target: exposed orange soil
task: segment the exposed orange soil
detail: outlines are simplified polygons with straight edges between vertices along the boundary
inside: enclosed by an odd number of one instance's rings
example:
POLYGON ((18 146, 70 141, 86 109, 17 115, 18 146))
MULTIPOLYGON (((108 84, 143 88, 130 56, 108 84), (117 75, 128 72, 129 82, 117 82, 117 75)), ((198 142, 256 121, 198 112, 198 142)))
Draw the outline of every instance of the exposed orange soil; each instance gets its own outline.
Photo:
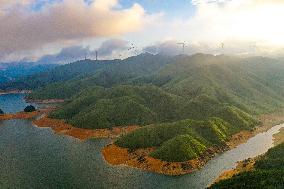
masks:
POLYGON ((218 178, 219 179, 216 179, 214 183, 220 182, 221 180, 225 180, 233 177, 234 176, 243 172, 252 171, 254 168, 254 164, 255 166, 256 159, 250 159, 252 158, 248 159, 240 162, 239 161, 236 168, 232 170, 228 170, 222 173, 218 178))
POLYGON ((281 131, 280 132, 274 135, 273 136, 274 145, 276 146, 277 145, 284 143, 284 128, 283 128, 279 130, 281 131))
POLYGON ((96 130, 77 128, 72 126, 66 123, 62 120, 52 119, 47 117, 46 115, 55 109, 57 108, 53 107, 50 107, 48 108, 39 110, 31 113, 21 112, 14 114, 6 114, 0 115, 0 120, 19 119, 34 119, 33 123, 37 126, 40 127, 49 127, 53 129, 57 134, 63 134, 67 135, 83 140, 91 138, 114 138, 121 135, 121 134, 125 134, 133 131, 139 128, 139 126, 116 127, 115 127, 111 129, 96 129, 96 130), (34 118, 39 117, 42 116, 41 118, 37 119, 34 118))
POLYGON ((186 162, 181 163, 179 162, 173 162, 173 163, 161 161, 162 160, 155 159, 147 155, 155 149, 148 148, 150 149, 144 149, 136 150, 135 152, 131 153, 128 152, 128 149, 122 148, 114 144, 111 144, 103 149, 102 153, 105 158, 106 161, 112 165, 120 165, 122 164, 141 169, 153 172, 170 175, 178 175, 182 174, 189 173, 198 168, 201 164, 199 160, 193 160, 186 162))
POLYGON ((129 150, 125 148, 122 148, 114 144, 111 144, 102 149, 102 153, 105 159, 109 164, 114 165, 126 165, 132 167, 137 168, 148 171, 168 175, 181 175, 185 174, 190 173, 200 168, 208 161, 213 157, 215 153, 223 151, 225 149, 209 149, 203 157, 184 162, 168 162, 153 158, 149 156, 150 152, 154 151, 154 148, 140 149, 136 150, 133 152, 129 152, 129 150))
POLYGON ((25 112, 21 112, 14 114, 6 114, 0 115, 0 120, 16 119, 31 119, 35 117, 40 114, 40 111, 34 111, 36 112, 31 112, 29 113, 25 112))
POLYGON ((39 104, 47 104, 62 103, 66 101, 63 99, 52 99, 40 100, 36 100, 26 99, 27 102, 31 102, 39 104))
POLYGON ((259 116, 258 119, 259 120, 261 124, 255 130, 251 131, 242 131, 232 136, 230 141, 227 142, 227 144, 230 148, 234 148, 239 145, 243 143, 247 142, 247 140, 261 132, 265 132, 271 128, 276 125, 284 122, 284 114, 283 110, 280 111, 275 113, 269 114, 264 114, 259 116))
POLYGON ((43 118, 33 121, 33 123, 39 127, 47 127, 51 128, 58 134, 63 134, 67 135, 83 140, 91 138, 111 138, 116 137, 122 134, 131 132, 140 127, 138 126, 119 127, 115 127, 111 129, 96 129, 96 130, 77 128, 72 126, 66 123, 62 120, 52 119, 47 117, 43 117, 43 118))
POLYGON ((20 112, 13 114, 6 114, 0 115, 0 120, 18 119, 33 119, 41 115, 46 114, 47 114, 55 109, 54 107, 48 107, 50 108, 42 109, 32 112, 20 112))
MULTIPOLYGON (((278 124, 280 124, 284 122, 284 114, 283 110, 280 111, 275 113, 269 114, 259 115, 259 120, 261 123, 260 127, 251 132, 247 131, 244 131, 233 136, 231 141, 227 143, 232 148, 236 147, 237 145, 245 142, 250 138, 254 136, 259 133, 264 132, 268 130, 272 127, 278 124)), ((238 163, 237 167, 235 169, 229 170, 226 171, 221 174, 215 182, 216 183, 222 180, 228 179, 242 172, 249 171, 253 169, 256 160, 262 156, 258 157, 253 159, 249 159, 238 163)), ((284 142, 284 129, 281 129, 279 134, 274 135, 274 144, 276 145, 284 142)))
MULTIPOLYGON (((195 170, 200 168, 213 157, 217 153, 223 152, 227 149, 210 149, 200 158, 185 162, 166 162, 152 158, 148 154, 155 149, 140 149, 130 153, 128 149, 119 147, 114 144, 112 144, 105 147, 102 151, 104 157, 107 162, 112 165, 126 165, 132 167, 137 168, 148 171, 170 175, 180 175, 190 173, 195 170)), ((227 143, 228 149, 230 149, 234 148, 240 144, 247 142, 248 139, 254 136, 259 133, 266 131, 272 127, 276 125, 284 122, 284 111, 271 114, 261 115, 257 118, 261 123, 259 127, 252 131, 243 131, 232 136, 230 140, 227 143)), ((239 172, 241 169, 235 170, 230 170, 223 174, 227 176, 231 176, 239 172)), ((243 165, 244 167, 243 171, 253 167, 254 163, 249 163, 246 167, 242 161, 239 165, 239 169, 243 165)))

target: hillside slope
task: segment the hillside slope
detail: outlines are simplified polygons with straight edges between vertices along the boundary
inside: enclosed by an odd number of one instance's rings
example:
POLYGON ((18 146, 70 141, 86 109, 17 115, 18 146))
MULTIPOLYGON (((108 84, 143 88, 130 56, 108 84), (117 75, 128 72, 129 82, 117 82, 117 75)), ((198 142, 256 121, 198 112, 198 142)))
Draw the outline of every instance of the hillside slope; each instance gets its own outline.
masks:
POLYGON ((143 54, 123 60, 104 60, 100 61, 88 60, 83 60, 68 64, 56 67, 56 69, 24 78, 15 81, 0 85, 0 89, 31 89, 35 90, 35 93, 31 95, 31 98, 41 99, 56 98, 69 98, 77 92, 90 86, 98 85, 108 87, 120 83, 125 83, 133 78, 152 73, 158 70, 165 65, 171 62, 171 57, 147 54, 143 54))
POLYGON ((284 184, 284 144, 280 144, 280 145, 275 147, 271 149, 259 160, 255 163, 255 167, 253 171, 245 172, 239 174, 230 179, 221 181, 209 188, 216 189, 224 189, 228 188, 232 189, 247 188, 268 188, 279 189, 283 188, 284 184))
MULTIPOLYGON (((38 64, 31 62, 16 62, 14 63, 0 63, 0 70, 1 68, 0 75, 0 86, 4 86, 8 83, 12 83, 16 80, 22 79, 25 77, 33 75, 38 73, 47 72, 53 69, 59 65, 53 64, 38 64)), ((4 89, 6 90, 11 88, 2 88, 2 90, 4 89)))

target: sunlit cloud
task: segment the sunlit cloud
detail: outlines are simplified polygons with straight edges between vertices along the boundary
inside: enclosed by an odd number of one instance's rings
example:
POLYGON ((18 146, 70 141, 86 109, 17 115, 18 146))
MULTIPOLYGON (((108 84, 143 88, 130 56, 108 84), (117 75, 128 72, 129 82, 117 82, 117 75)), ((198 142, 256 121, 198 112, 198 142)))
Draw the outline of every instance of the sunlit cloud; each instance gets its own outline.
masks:
POLYGON ((226 43, 226 47, 235 45, 231 43, 247 44, 246 50, 256 48, 252 48, 249 46, 257 46, 259 51, 271 48, 275 49, 282 48, 284 44, 284 26, 282 23, 284 19, 284 1, 276 0, 224 0, 208 1, 196 0, 192 2, 197 6, 197 12, 191 19, 185 20, 177 25, 183 33, 184 37, 191 41, 205 42, 205 43, 218 45, 221 43, 226 43))
POLYGON ((83 0, 66 0, 55 3, 45 5, 40 11, 31 11, 29 7, 33 1, 31 0, 25 1, 17 1, 14 3, 9 3, 12 1, 0 1, 1 7, 11 7, 0 14, 0 57, 7 56, 11 54, 19 54, 23 51, 34 50, 45 47, 46 45, 55 44, 62 47, 77 44, 89 38, 114 37, 130 32, 134 32, 142 28, 147 19, 144 9, 139 4, 135 3, 130 7, 124 9, 118 8, 119 4, 118 0, 97 0, 90 4, 86 4, 83 0))
MULTIPOLYGON (((44 5, 34 11, 33 6, 40 1, 30 0, 0 0, 0 61, 18 59, 30 57, 34 61, 46 54, 56 54, 62 49, 74 46, 100 48, 101 43, 108 39, 122 39, 134 43, 139 52, 146 49, 154 50, 176 54, 182 52, 176 42, 187 41, 187 53, 200 52, 218 54, 218 53, 263 55, 284 54, 284 27, 282 23, 284 19, 284 0, 190 0, 195 10, 187 16, 168 16, 163 12, 158 11, 149 15, 146 7, 142 7, 138 0, 127 6, 122 5, 122 0, 91 0, 87 3, 83 0, 40 0, 44 5)), ((130 52, 122 53, 113 51, 107 58, 127 57, 137 53, 130 52)))

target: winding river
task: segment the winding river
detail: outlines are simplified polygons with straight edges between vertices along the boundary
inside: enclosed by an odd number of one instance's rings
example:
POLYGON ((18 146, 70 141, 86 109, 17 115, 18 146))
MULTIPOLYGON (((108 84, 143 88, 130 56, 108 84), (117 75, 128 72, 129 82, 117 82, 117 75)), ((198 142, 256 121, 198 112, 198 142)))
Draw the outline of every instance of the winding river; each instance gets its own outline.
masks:
MULTIPOLYGON (((213 182, 224 170, 234 168, 237 161, 243 160, 250 157, 254 157, 264 153, 273 146, 272 135, 278 132, 283 125, 276 126, 264 133, 259 134, 251 139, 246 143, 241 145, 234 149, 217 156, 200 170, 188 175, 172 177, 142 171, 122 166, 111 167, 104 161, 100 152, 103 146, 110 142, 109 140, 90 140, 82 142, 72 137, 59 135, 54 134, 52 130, 48 128, 37 128, 29 120, 9 120, 0 122, 0 188, 28 188, 26 189, 36 188, 107 188, 105 189, 116 188, 120 189, 151 188, 200 189, 205 187, 213 182)), ((25 96, 18 94, 0 96, 0 108, 7 112, 16 112, 21 110, 27 105, 23 98, 25 96)))

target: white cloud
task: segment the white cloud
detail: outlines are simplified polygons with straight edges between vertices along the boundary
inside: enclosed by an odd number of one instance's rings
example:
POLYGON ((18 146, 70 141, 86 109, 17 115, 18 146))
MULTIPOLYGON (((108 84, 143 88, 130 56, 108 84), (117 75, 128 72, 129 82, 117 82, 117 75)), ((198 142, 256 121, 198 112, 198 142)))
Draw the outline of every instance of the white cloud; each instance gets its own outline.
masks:
POLYGON ((0 9, 3 8, 4 8, 14 5, 26 5, 31 3, 35 0, 0 0, 0 9))
POLYGON ((39 49, 51 44, 57 44, 64 47, 64 46, 77 44, 84 40, 91 38, 111 37, 120 35, 125 33, 137 31, 142 28, 147 18, 143 8, 138 4, 133 4, 132 7, 125 9, 116 8, 119 4, 118 0, 97 0, 88 6, 83 0, 65 0, 61 2, 46 5, 39 11, 31 11, 28 7, 32 2, 32 0, 16 1, 12 4, 10 0, 0 0, 0 8, 4 9, 0 15, 0 57, 11 56, 11 54, 20 54, 24 51, 34 50, 39 49), (9 6, 9 9, 3 8, 9 6))
POLYGON ((284 0, 192 0, 193 4, 196 5, 197 10, 195 15, 189 19, 179 20, 174 23, 173 27, 178 35, 183 37, 190 42, 194 43, 199 42, 206 43, 210 45, 220 46, 220 43, 225 43, 227 48, 239 46, 239 50, 243 47, 244 51, 252 50, 251 46, 257 46, 257 51, 262 52, 269 49, 271 53, 271 48, 275 50, 275 51, 283 46, 284 42, 284 26, 282 23, 284 19, 284 0))
POLYGON ((207 4, 216 3, 220 4, 221 3, 225 3, 229 1, 233 1, 231 0, 192 0, 192 4, 195 5, 207 4))

